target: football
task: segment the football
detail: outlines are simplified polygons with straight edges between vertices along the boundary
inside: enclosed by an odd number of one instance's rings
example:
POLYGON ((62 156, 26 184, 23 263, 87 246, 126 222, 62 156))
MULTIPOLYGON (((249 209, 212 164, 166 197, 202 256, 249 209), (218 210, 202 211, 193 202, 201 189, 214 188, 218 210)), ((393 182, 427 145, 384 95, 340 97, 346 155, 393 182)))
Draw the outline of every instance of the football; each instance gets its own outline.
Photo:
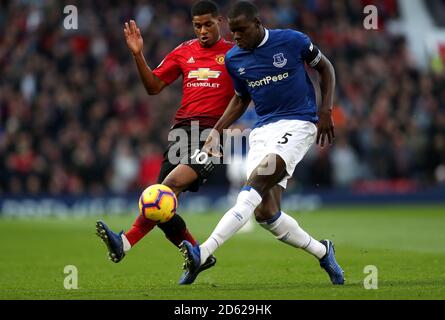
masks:
POLYGON ((148 219, 160 223, 164 223, 168 221, 172 218, 176 211, 177 207, 177 199, 175 194, 169 187, 159 184, 155 184, 157 185, 152 185, 145 189, 142 193, 139 200, 139 204, 140 214, 145 216, 148 219))

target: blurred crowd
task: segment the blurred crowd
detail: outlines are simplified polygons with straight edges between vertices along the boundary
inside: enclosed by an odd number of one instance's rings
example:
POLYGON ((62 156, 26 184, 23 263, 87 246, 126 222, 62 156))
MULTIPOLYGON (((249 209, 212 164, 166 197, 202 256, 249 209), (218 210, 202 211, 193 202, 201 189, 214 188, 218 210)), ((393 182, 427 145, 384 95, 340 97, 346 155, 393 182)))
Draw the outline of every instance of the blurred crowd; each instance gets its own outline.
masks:
POLYGON ((444 15, 445 9, 445 0, 426 0, 426 4, 428 9, 432 16, 438 26, 445 27, 445 13, 444 15))
MULTIPOLYGON (((78 30, 67 30, 63 28, 64 4, 60 1, 35 1, 18 0, 0 3, 0 194, 74 194, 136 191, 156 181, 172 118, 180 103, 181 87, 179 80, 157 96, 148 96, 141 85, 134 62, 123 37, 123 23, 134 17, 143 33, 145 55, 150 67, 155 68, 167 53, 180 43, 194 37, 189 12, 193 1, 136 1, 124 2, 115 0, 93 1, 69 1, 78 8, 78 30)), ((295 185, 334 187, 350 187, 365 181, 408 181, 417 185, 432 185, 445 182, 445 74, 416 69, 403 37, 390 35, 385 24, 399 15, 396 0, 278 0, 274 1, 256 1, 265 25, 271 28, 293 28, 307 33, 333 63, 337 74, 337 87, 334 116, 337 130, 335 146, 326 149, 313 148, 296 173, 295 185), (379 30, 371 31, 363 29, 363 6, 372 3, 379 7, 379 30)), ((220 184, 226 178, 221 170, 212 180, 220 184)), ((231 1, 217 1, 225 14, 231 1)), ((230 40, 228 29, 224 26, 224 36, 230 40)))

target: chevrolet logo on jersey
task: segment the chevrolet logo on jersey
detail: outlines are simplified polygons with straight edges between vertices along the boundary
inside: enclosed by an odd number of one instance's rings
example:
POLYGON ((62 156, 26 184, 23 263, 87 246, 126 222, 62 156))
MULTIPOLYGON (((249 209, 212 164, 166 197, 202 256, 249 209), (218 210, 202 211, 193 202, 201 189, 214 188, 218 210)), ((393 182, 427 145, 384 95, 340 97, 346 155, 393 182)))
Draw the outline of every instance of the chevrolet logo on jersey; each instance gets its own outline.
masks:
POLYGON ((211 78, 215 79, 219 77, 221 73, 221 71, 213 71, 209 69, 211 68, 200 68, 197 70, 193 70, 189 72, 188 77, 189 78, 194 78, 198 80, 205 81, 206 81, 210 78, 211 78))

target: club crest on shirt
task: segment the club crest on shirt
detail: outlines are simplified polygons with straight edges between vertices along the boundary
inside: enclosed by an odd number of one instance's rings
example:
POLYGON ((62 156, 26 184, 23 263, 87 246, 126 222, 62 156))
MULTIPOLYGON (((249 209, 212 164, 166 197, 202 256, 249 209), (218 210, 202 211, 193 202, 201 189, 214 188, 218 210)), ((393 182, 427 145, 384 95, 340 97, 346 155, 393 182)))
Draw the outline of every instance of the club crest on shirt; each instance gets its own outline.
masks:
POLYGON ((275 54, 273 57, 274 60, 273 65, 278 68, 283 68, 287 63, 287 59, 285 58, 283 53, 277 53, 279 54, 275 54))
POLYGON ((218 64, 223 65, 224 65, 225 61, 225 55, 220 55, 216 56, 216 59, 215 59, 218 64))

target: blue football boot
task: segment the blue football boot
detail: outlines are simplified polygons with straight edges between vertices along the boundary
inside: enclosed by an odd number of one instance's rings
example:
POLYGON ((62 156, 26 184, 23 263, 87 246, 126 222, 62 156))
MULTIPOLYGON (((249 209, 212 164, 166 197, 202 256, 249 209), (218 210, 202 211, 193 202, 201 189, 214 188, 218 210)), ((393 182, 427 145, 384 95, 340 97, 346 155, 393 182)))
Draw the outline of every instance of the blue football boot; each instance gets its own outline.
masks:
POLYGON ((107 246, 110 260, 116 263, 120 262, 124 258, 125 254, 123 247, 123 241, 121 235, 123 234, 123 230, 118 234, 113 232, 103 221, 96 221, 96 227, 97 235, 102 239, 107 246))
POLYGON ((326 246, 327 252, 324 257, 320 259, 320 265, 328 274, 332 283, 335 285, 343 285, 345 280, 344 277, 344 272, 340 266, 337 262, 335 258, 335 249, 333 244, 331 240, 320 240, 321 243, 326 246))
POLYGON ((194 246, 188 241, 183 241, 180 245, 180 250, 184 257, 184 268, 185 270, 180 279, 179 282, 180 285, 187 285, 192 284, 195 280, 199 273, 212 267, 216 264, 216 258, 212 255, 209 256, 205 262, 201 265, 200 249, 199 246, 200 245, 194 246))

